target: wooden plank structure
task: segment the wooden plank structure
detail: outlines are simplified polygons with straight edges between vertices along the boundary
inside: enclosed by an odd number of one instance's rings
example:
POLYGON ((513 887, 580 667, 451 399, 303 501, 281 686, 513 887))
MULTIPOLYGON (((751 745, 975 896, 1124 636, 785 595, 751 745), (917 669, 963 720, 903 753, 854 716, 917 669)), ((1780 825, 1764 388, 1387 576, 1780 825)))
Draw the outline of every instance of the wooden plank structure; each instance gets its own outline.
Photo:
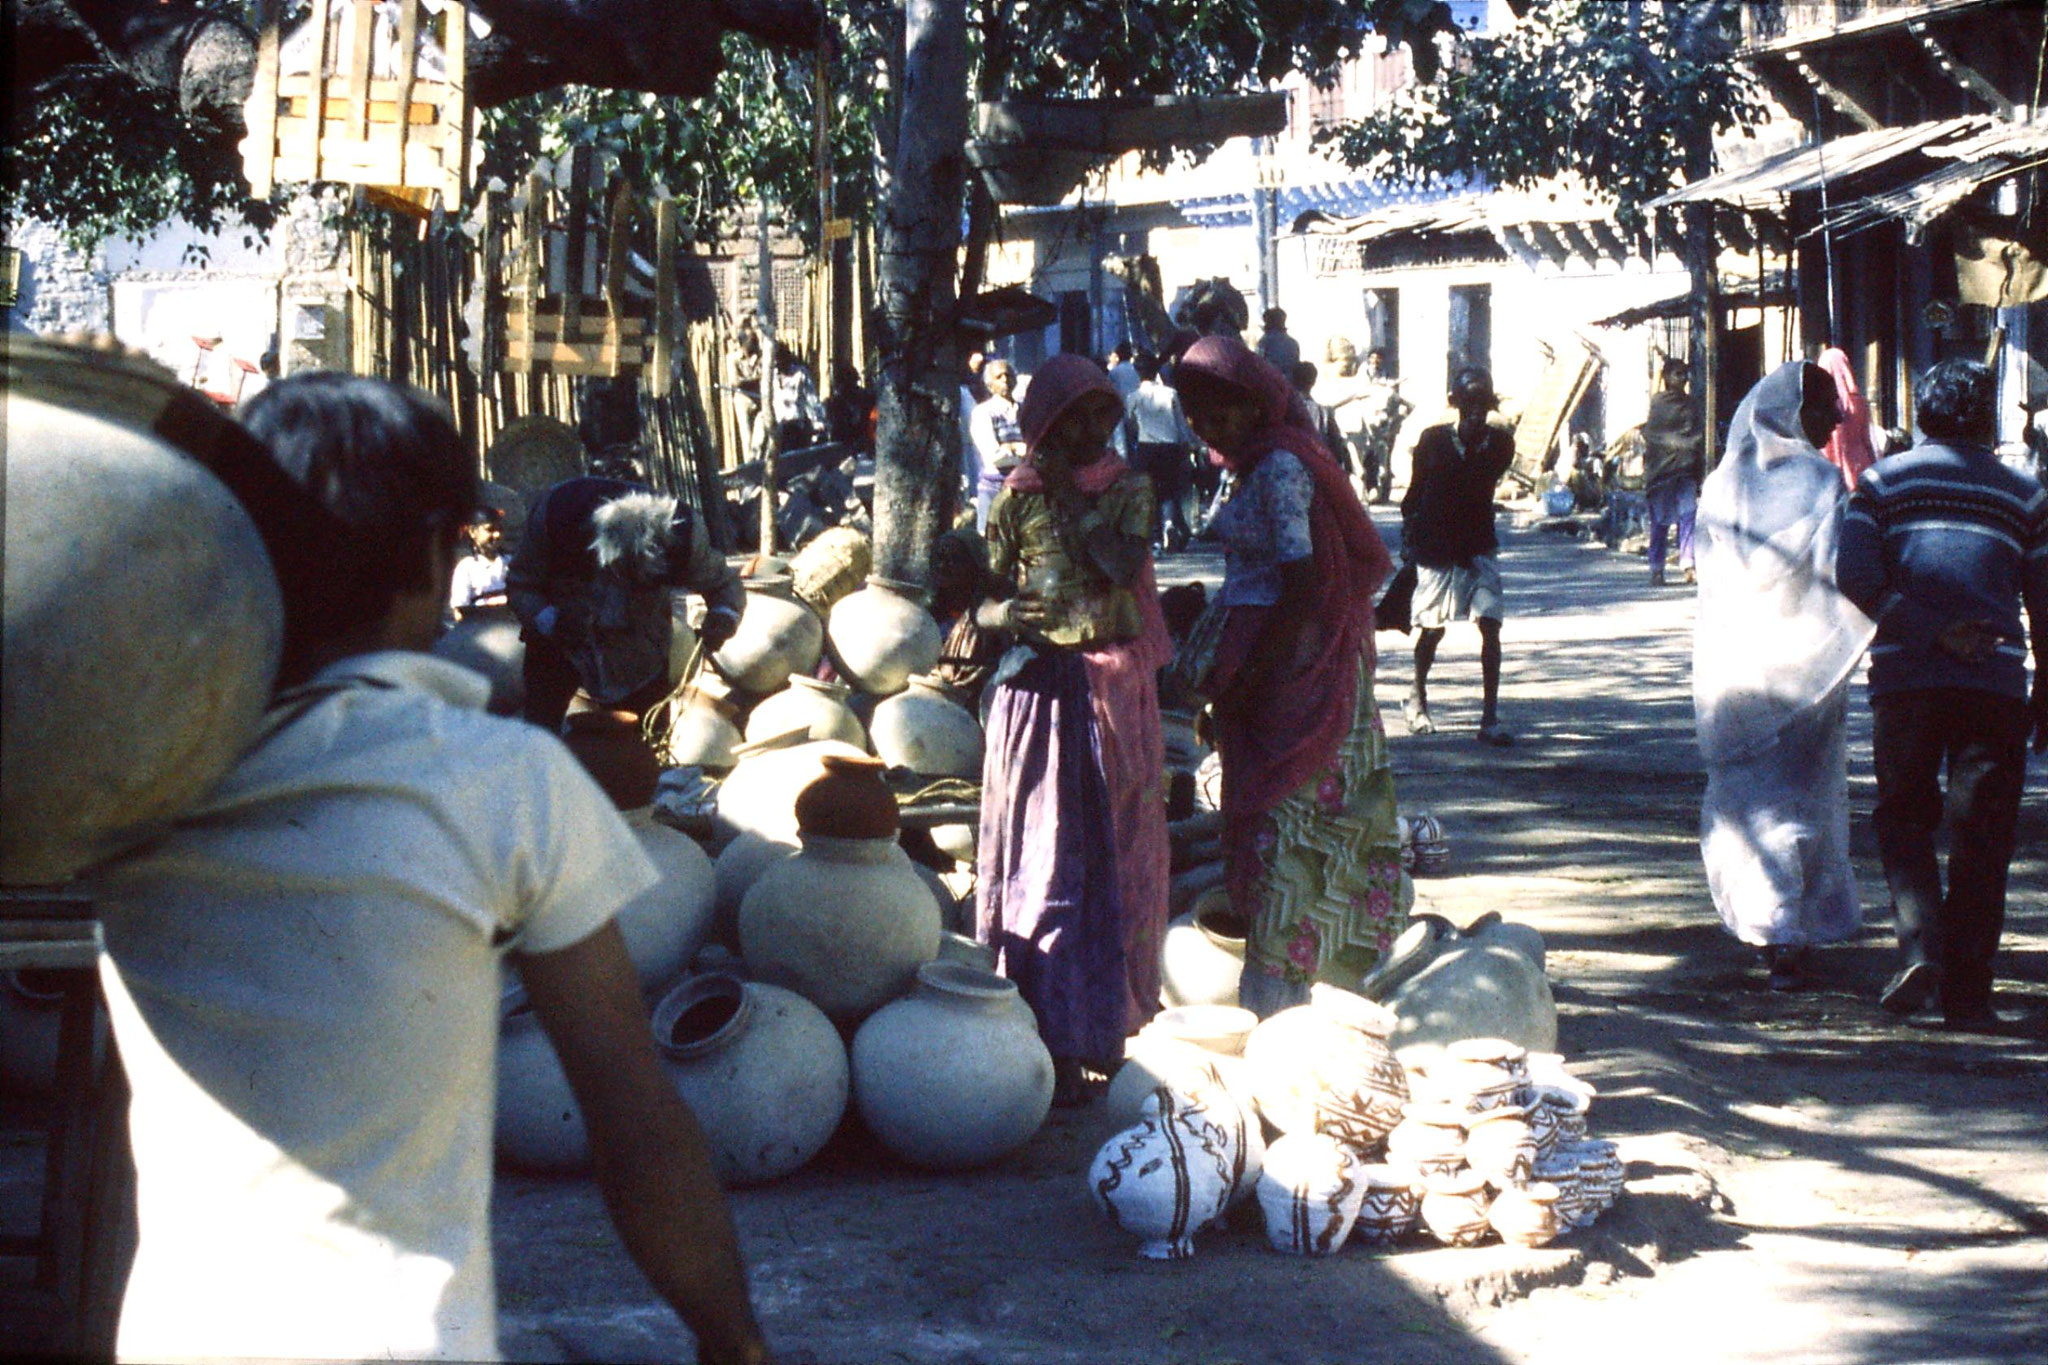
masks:
POLYGON ((485 364, 511 374, 642 378, 653 397, 663 397, 669 389, 679 321, 676 286, 678 248, 675 203, 665 198, 654 200, 650 212, 623 178, 600 185, 596 150, 585 145, 571 150, 566 188, 540 167, 526 178, 524 202, 514 211, 485 196, 485 364), (651 223, 654 269, 650 298, 628 291, 629 254, 638 218, 651 223))
POLYGON ((245 107, 248 133, 240 148, 253 195, 266 198, 278 182, 327 181, 374 186, 398 193, 424 210, 436 192, 449 207, 460 203, 471 180, 474 119, 466 78, 467 17, 461 4, 445 3, 438 14, 424 13, 422 0, 397 0, 396 30, 387 30, 381 54, 375 0, 312 0, 307 26, 311 59, 304 72, 282 72, 287 0, 259 0, 257 63, 252 91, 245 107), (420 66, 438 18, 443 69, 438 80, 421 75, 420 66))

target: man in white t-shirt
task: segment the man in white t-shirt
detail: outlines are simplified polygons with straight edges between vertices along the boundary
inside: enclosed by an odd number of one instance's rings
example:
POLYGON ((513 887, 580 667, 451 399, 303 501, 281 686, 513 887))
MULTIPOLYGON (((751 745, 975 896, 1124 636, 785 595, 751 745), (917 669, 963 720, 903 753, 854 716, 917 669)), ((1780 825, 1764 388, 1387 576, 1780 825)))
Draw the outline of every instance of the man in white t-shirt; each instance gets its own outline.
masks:
POLYGON ((348 612, 287 621, 297 640, 261 737, 216 791, 164 838, 95 873, 92 887, 106 931, 102 978, 130 1086, 140 1239, 119 1322, 118 1356, 151 1361, 234 1358, 494 1358, 498 1353, 489 1221, 496 1042, 504 960, 517 967, 578 1100, 611 1216, 637 1265, 697 1334, 700 1361, 764 1360, 730 1216, 695 1122, 661 1069, 614 913, 656 881, 654 869, 602 792, 551 734, 484 713, 485 680, 426 653, 446 599, 457 536, 475 496, 469 452, 427 399, 379 381, 316 373, 279 382, 252 404, 246 421, 281 464, 320 498, 359 559, 334 566, 364 586, 348 612))
POLYGON ((1017 417, 1018 404, 1013 397, 1016 376, 1008 360, 990 359, 983 367, 982 375, 990 396, 975 406, 969 420, 970 448, 964 453, 968 464, 969 488, 975 503, 977 530, 985 531, 989 508, 1008 473, 1024 455, 1024 443, 1017 417))

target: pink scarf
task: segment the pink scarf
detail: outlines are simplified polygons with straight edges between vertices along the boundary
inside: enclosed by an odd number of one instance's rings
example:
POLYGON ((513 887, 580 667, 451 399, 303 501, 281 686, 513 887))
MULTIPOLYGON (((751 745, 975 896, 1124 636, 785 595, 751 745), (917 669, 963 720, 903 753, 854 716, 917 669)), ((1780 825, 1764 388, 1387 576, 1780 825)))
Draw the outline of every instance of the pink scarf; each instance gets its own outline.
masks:
MULTIPOLYGON (((1316 435, 1305 403, 1276 369, 1235 338, 1214 335, 1198 341, 1183 355, 1176 373, 1197 373, 1237 389, 1261 402, 1268 422, 1238 450, 1213 453, 1211 457, 1242 476, 1277 448, 1298 457, 1315 486, 1309 514, 1317 599, 1309 614, 1322 631, 1322 648, 1299 672, 1270 677, 1256 704, 1218 707, 1219 748, 1225 761, 1224 807, 1234 830, 1249 834, 1259 817, 1326 766, 1354 725, 1359 660, 1373 661, 1373 600, 1393 569, 1392 559, 1344 473, 1316 435)), ((1231 677, 1246 663, 1271 608, 1235 608, 1230 612, 1212 676, 1219 695, 1228 695, 1231 677)))
POLYGON ((1846 484, 1853 491, 1862 472, 1876 462, 1872 433, 1871 411, 1867 400, 1861 395, 1848 357, 1840 348, 1830 347, 1822 352, 1815 363, 1833 379, 1836 388, 1839 423, 1821 453, 1841 470, 1846 484))

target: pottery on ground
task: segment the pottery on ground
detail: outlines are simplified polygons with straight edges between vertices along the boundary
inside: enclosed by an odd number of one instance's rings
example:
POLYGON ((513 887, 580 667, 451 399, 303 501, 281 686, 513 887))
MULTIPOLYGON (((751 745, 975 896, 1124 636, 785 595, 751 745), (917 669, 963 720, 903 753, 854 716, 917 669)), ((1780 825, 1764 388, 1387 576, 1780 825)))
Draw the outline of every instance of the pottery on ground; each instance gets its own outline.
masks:
POLYGON ((1186 1116, 1200 1116, 1213 1121, 1223 1134, 1231 1153, 1231 1193, 1226 1202, 1225 1212, 1253 1196, 1263 1166, 1266 1149, 1263 1127, 1254 1103, 1234 1089, 1224 1075, 1226 1067, 1239 1059, 1203 1052, 1200 1061, 1180 1072, 1168 1086, 1157 1087, 1143 1098, 1137 1109, 1138 1121, 1159 1120, 1164 1113, 1162 1093, 1170 1093, 1186 1116))
POLYGON ((279 664, 284 630, 282 596, 264 542, 244 505, 198 460, 153 434, 154 423, 174 403, 203 440, 234 426, 153 365, 10 334, 0 365, 4 365, 4 598, 0 618, 0 883, 58 883, 146 838, 202 800, 257 736, 279 664))
POLYGON ((523 709, 525 692, 523 674, 524 644, 520 638, 521 627, 507 609, 488 612, 472 612, 442 635, 432 646, 433 655, 468 668, 486 678, 490 685, 488 711, 498 715, 519 715, 523 709))
POLYGON ((1107 1124, 1120 1129, 1141 1121, 1146 1102, 1154 1090, 1163 1087, 1187 1096, 1219 1080, 1238 1103, 1256 1120, 1257 1108, 1250 1074, 1242 1058, 1211 1052, 1183 1040, 1146 1029, 1127 1043, 1127 1059, 1113 1077, 1102 1106, 1107 1124))
POLYGON ((826 633, 840 674, 863 692, 888 697, 904 690, 913 675, 929 673, 939 662, 944 639, 928 608, 928 596, 920 586, 871 574, 863 588, 841 599, 831 609, 826 633))
POLYGON ((840 1024, 852 1025, 910 989, 918 967, 936 957, 943 928, 939 905, 895 839, 843 839, 804 834, 798 854, 769 867, 745 895, 738 915, 742 958, 759 979, 797 991, 840 1024))
POLYGON ((1559 1110, 1544 1101, 1540 1088, 1526 1108, 1528 1125, 1534 1148, 1533 1162, 1540 1162, 1554 1152, 1561 1138, 1561 1124, 1559 1110))
POLYGON ((1364 1153, 1394 1129, 1409 1098, 1406 1074, 1385 1041, 1394 1021, 1385 1008, 1354 994, 1319 983, 1312 987, 1310 1004, 1281 1011, 1259 1024, 1245 1044, 1244 1055, 1253 1072, 1261 1114, 1282 1132, 1323 1132, 1364 1153))
POLYGON ((863 1121, 888 1150, 913 1165, 936 1169, 965 1169, 992 1163, 1027 1142, 1045 1122, 1054 1089, 1053 1062, 1027 1009, 1019 1009, 1016 984, 991 971, 954 962, 931 962, 919 967, 911 994, 879 1009, 860 1026, 851 1049, 854 1092, 863 1121))
POLYGON ((829 1019, 801 996, 773 985, 714 974, 688 978, 662 999, 653 1015, 653 1032, 667 1071, 704 1132, 718 1175, 726 1184, 749 1184, 776 1179, 803 1166, 824 1146, 843 1118, 849 1100, 850 1072, 845 1046, 829 1019))
POLYGON ((1437 1240, 1451 1246, 1468 1246, 1483 1241, 1490 1229, 1488 1214, 1490 1205, 1485 1177, 1470 1170, 1461 1173, 1426 1177, 1419 1211, 1423 1223, 1437 1240))
POLYGON ((1536 1102, 1549 1111, 1554 1118, 1557 1132, 1554 1146, 1584 1141, 1587 1136, 1587 1120, 1591 1099, 1586 1093, 1547 1085, 1534 1087, 1536 1102))
POLYGON ((948 930, 942 933, 939 950, 935 961, 952 963, 992 972, 996 970, 998 958, 994 948, 964 934, 948 930))
POLYGON ((861 587, 872 568, 872 547, 868 537, 850 526, 828 527, 800 549, 790 562, 789 569, 795 594, 822 617, 840 600, 861 587))
POLYGON ((1549 1157, 1537 1162, 1532 1171, 1533 1180, 1553 1186, 1560 1192, 1554 1206, 1561 1233, 1590 1222, 1592 1211, 1585 1196, 1580 1159, 1575 1152, 1561 1148, 1549 1157))
POLYGON ((747 719, 743 735, 751 743, 804 728, 812 740, 838 740, 864 750, 868 743, 866 728, 847 706, 852 692, 845 685, 800 674, 789 675, 786 687, 759 702, 747 719))
POLYGON ((817 615, 795 597, 788 575, 769 575, 746 580, 746 603, 736 632, 711 659, 720 674, 736 688, 764 695, 780 688, 792 673, 811 674, 819 664, 825 631, 817 615))
POLYGON ((716 819, 722 838, 750 831, 772 841, 795 843, 798 826, 795 807, 799 794, 825 772, 824 759, 829 755, 854 758, 866 757, 857 747, 838 740, 810 741, 799 733, 740 748, 733 769, 721 785, 717 797, 716 819))
POLYGON ((1170 922, 1162 943, 1162 1001, 1169 1006, 1236 1005, 1246 952, 1246 922, 1229 907, 1227 891, 1219 888, 1198 898, 1193 909, 1170 922))
POLYGON ((1418 1102, 1407 1105, 1403 1119, 1386 1137, 1389 1160, 1412 1167, 1423 1177, 1455 1173, 1464 1167, 1465 1115, 1461 1109, 1437 1102, 1418 1102))
POLYGON ((1529 1100, 1525 1052, 1520 1046, 1497 1038, 1470 1038, 1451 1043, 1430 1063, 1427 1083, 1432 1097, 1463 1108, 1469 1114, 1479 1114, 1492 1109, 1518 1107, 1529 1100))
POLYGON ((1336 1139, 1313 1132, 1296 1132, 1277 1139, 1267 1151, 1265 1165, 1256 1188, 1270 1245, 1276 1250, 1297 1255, 1326 1255, 1339 1250, 1350 1234, 1367 1191, 1362 1161, 1336 1139))
POLYGON ((643 990, 651 990, 669 983, 708 941, 715 924, 716 874, 712 861, 692 838, 655 819, 651 806, 622 812, 625 822, 658 871, 661 881, 621 909, 615 917, 643 990))
POLYGON ((1504 1189, 1496 1197, 1489 1211, 1489 1221, 1496 1232, 1509 1244, 1532 1248, 1542 1246, 1555 1239, 1561 1230, 1558 1209, 1561 1192, 1556 1185, 1539 1181, 1517 1188, 1504 1189))
POLYGON ((1147 1024, 1144 1033, 1151 1036, 1171 1038, 1190 1043, 1207 1051, 1235 1057, 1243 1055, 1248 1039, 1261 1023, 1255 1013, 1232 1004, 1178 1006, 1162 1010, 1147 1024))
POLYGON ((1356 1236, 1367 1246, 1387 1246, 1412 1230, 1418 1218, 1421 1176, 1412 1168, 1390 1163, 1365 1165, 1362 1172, 1365 1191, 1354 1230, 1356 1236))
POLYGON ((1521 1184, 1530 1178, 1538 1149, 1528 1114, 1530 1106, 1516 1105, 1492 1109, 1468 1118, 1465 1157, 1472 1169, 1485 1176, 1495 1189, 1521 1184))
POLYGON ((669 703, 668 717, 670 728, 666 743, 666 760, 670 766, 693 766, 720 771, 733 767, 743 737, 739 722, 740 710, 730 699, 728 684, 707 671, 694 680, 681 696, 669 703))
POLYGON ((591 1155, 587 1132, 575 1097, 556 1053, 522 987, 515 982, 506 987, 501 1002, 496 1069, 495 1144, 502 1161, 521 1170, 573 1174, 590 1169, 591 1155))
POLYGON ((925 673, 910 677, 904 689, 884 699, 874 708, 871 729, 876 754, 892 767, 905 767, 925 777, 981 778, 984 740, 980 722, 958 700, 943 680, 925 673))
POLYGON ((1448 1044, 1471 1038, 1501 1038, 1536 1052, 1556 1049, 1557 1010, 1545 972, 1522 951, 1499 943, 1458 943, 1446 948, 1384 998, 1399 1018, 1392 1038, 1399 1047, 1428 1042, 1448 1044))
POLYGON ((1232 1156, 1224 1130, 1200 1109, 1194 1109, 1168 1091, 1160 1091, 1156 1116, 1110 1138, 1099 1150, 1087 1175, 1090 1195, 1115 1226, 1140 1238, 1139 1255, 1148 1259, 1186 1259, 1194 1255, 1193 1235, 1221 1215, 1232 1193, 1232 1156))

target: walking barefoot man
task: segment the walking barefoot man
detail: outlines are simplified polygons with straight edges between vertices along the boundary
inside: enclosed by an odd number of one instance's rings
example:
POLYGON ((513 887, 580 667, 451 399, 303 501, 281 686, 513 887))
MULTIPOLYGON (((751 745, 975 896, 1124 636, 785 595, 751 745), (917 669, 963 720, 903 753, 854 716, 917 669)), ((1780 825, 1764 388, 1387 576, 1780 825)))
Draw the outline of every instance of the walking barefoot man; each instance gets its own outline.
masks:
POLYGON ((1510 432, 1488 423, 1496 401, 1488 371, 1470 366, 1456 372, 1449 397, 1458 420, 1435 425, 1422 432, 1414 449, 1412 477, 1402 504, 1404 554, 1416 563, 1418 573, 1412 608, 1416 628, 1414 688, 1403 709, 1410 733, 1429 734, 1436 728, 1428 710, 1426 679, 1449 622, 1473 618, 1480 633, 1483 705, 1477 739, 1498 748, 1513 744, 1513 736, 1498 721, 1497 705, 1502 657, 1500 635, 1505 600, 1498 568, 1493 506, 1494 488, 1512 463, 1514 449, 1510 432))

